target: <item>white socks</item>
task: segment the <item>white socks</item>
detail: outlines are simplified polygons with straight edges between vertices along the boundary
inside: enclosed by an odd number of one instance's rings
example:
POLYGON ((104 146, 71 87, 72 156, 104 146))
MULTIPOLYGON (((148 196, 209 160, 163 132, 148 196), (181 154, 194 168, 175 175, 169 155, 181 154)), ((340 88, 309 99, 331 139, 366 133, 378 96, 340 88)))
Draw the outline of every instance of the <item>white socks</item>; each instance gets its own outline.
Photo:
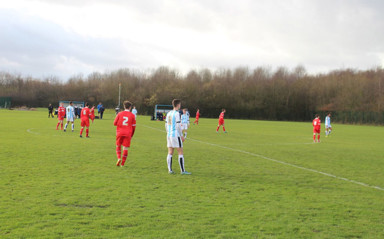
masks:
POLYGON ((168 154, 167 156, 167 160, 168 170, 170 173, 172 170, 172 155, 168 154))
POLYGON ((184 172, 185 171, 184 166, 184 159, 183 155, 179 155, 179 163, 181 171, 182 172, 184 172))

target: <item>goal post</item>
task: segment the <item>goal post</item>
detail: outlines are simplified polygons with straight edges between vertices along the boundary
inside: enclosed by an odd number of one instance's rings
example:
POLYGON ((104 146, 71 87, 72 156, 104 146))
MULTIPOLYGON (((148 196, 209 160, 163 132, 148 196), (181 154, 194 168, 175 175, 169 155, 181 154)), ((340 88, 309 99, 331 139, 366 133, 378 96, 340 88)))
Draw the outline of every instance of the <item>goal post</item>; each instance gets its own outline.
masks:
POLYGON ((154 110, 154 114, 152 118, 154 120, 163 120, 165 116, 168 112, 173 110, 173 106, 171 105, 166 105, 156 104, 154 110))

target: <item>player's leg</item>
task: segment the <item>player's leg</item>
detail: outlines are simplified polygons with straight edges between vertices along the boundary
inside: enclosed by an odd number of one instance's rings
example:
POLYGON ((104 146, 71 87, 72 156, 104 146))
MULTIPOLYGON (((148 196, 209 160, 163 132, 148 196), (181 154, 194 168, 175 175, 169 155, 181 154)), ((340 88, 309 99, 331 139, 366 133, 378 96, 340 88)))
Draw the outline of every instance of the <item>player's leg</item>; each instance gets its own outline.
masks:
POLYGON ((63 120, 60 120, 61 128, 62 131, 63 129, 63 120))
POLYGON ((81 121, 81 128, 80 133, 80 137, 82 137, 82 134, 84 130, 85 124, 85 122, 81 121))
POLYGON ((60 124, 60 120, 59 119, 56 127, 56 129, 57 131, 60 124))
POLYGON ((186 171, 185 168, 185 164, 183 152, 183 148, 181 147, 179 148, 177 148, 178 153, 178 157, 181 173, 181 174, 186 175, 190 175, 191 173, 186 171))
POLYGON ((313 136, 313 140, 315 144, 316 141, 316 133, 314 131, 313 136))
POLYGON ((222 125, 224 133, 227 133, 225 129, 225 124, 223 123, 222 125))
POLYGON ((123 152, 121 166, 124 166, 128 155, 128 149, 129 147, 123 145, 123 152))
POLYGON ((86 129, 86 137, 89 138, 89 126, 87 126, 86 129))
POLYGON ((80 137, 82 137, 82 132, 83 134, 84 127, 82 125, 80 132, 80 137))
POLYGON ((328 136, 332 131, 332 127, 329 127, 328 131, 329 129, 328 136))
POLYGON ((70 121, 69 120, 68 118, 67 120, 64 128, 64 132, 66 132, 67 127, 70 121))
POLYGON ((218 133, 220 126, 220 124, 218 124, 216 131, 218 133))
POLYGON ((172 170, 172 157, 174 152, 174 148, 170 147, 168 147, 167 163, 168 171, 171 174, 175 173, 172 170))
POLYGON ((318 132, 317 137, 317 142, 320 142, 320 132, 318 132))
POLYGON ((121 160, 121 150, 122 140, 120 139, 123 139, 119 136, 116 136, 116 149, 117 161, 116 166, 120 166, 121 160))
POLYGON ((70 122, 72 123, 71 127, 72 125, 71 129, 72 127, 72 133, 74 130, 74 121, 70 122))

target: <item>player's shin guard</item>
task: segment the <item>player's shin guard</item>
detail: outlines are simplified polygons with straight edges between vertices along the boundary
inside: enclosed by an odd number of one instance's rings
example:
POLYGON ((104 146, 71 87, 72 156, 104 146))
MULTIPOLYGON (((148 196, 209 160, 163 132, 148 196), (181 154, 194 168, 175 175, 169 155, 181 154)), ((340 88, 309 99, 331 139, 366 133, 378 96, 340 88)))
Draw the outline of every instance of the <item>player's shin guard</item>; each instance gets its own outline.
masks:
POLYGON ((167 156, 167 161, 168 171, 171 172, 172 170, 172 156, 173 155, 169 154, 167 156))
POLYGON ((89 135, 89 129, 86 129, 86 137, 90 136, 89 135))
POLYGON ((128 150, 123 150, 122 162, 121 165, 124 166, 126 160, 128 155, 128 150))
POLYGON ((185 170, 184 165, 184 159, 183 155, 179 155, 179 163, 181 171, 182 172, 186 171, 185 170))

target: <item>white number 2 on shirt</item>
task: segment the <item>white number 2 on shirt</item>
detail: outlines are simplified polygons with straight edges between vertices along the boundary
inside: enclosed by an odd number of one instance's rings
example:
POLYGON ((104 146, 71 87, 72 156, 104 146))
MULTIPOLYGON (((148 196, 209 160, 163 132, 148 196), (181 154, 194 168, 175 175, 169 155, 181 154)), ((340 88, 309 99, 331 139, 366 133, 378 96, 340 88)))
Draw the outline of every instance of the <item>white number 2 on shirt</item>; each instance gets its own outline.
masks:
POLYGON ((122 125, 127 126, 128 126, 128 122, 129 118, 127 117, 123 117, 124 121, 123 121, 122 125))

